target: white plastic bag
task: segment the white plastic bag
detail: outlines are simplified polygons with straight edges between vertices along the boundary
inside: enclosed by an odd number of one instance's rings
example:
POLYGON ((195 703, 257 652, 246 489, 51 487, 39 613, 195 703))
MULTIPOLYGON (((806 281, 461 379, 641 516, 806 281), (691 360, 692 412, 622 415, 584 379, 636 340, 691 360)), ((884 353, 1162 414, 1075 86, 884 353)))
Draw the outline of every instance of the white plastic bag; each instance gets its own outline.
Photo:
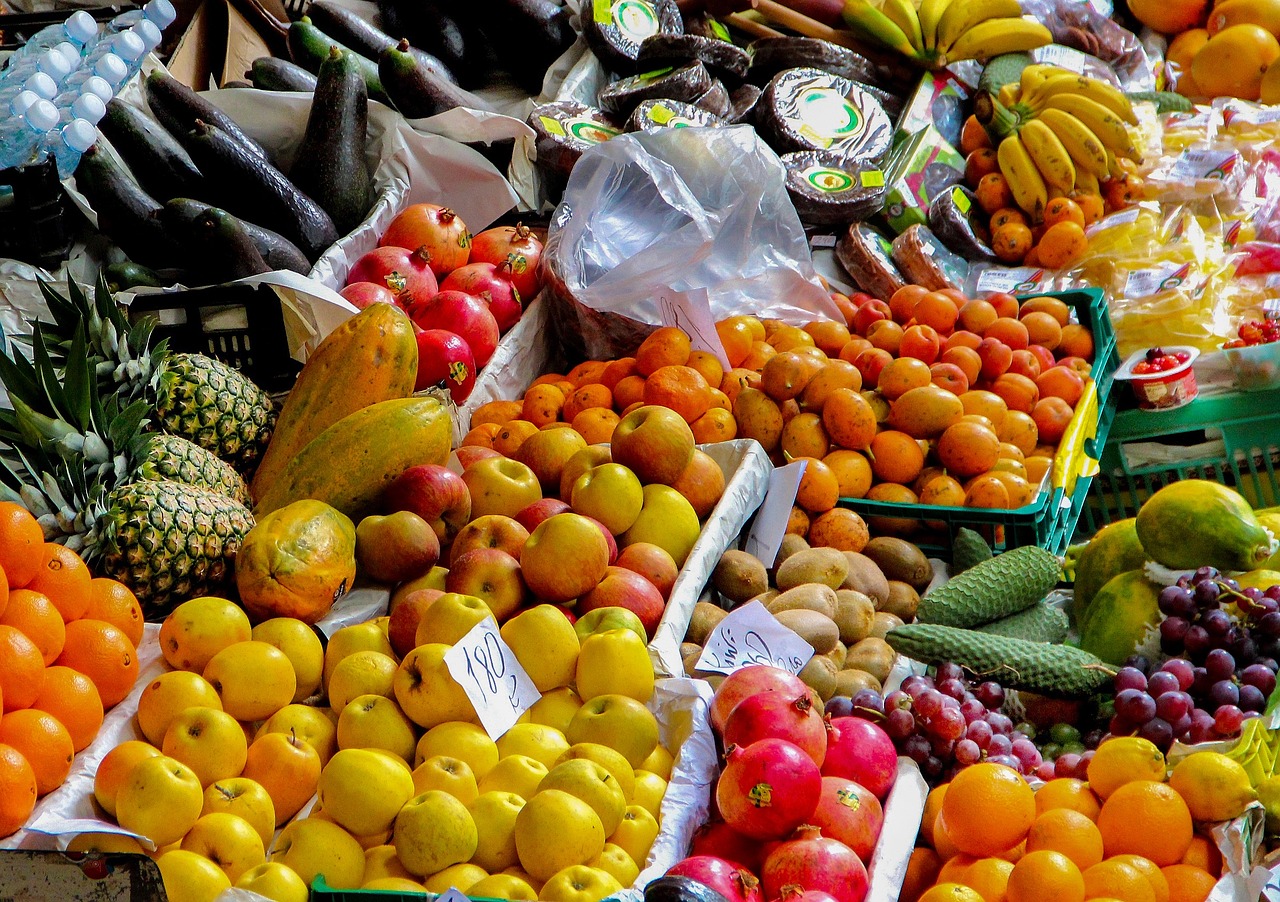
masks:
POLYGON ((748 126, 715 129, 687 128, 625 134, 592 148, 577 162, 551 226, 544 256, 549 265, 550 311, 565 346, 601 360, 630 353, 651 329, 662 324, 661 297, 707 288, 713 320, 744 313, 801 323, 821 318, 840 319, 839 311, 817 279, 805 235, 784 184, 785 171, 777 157, 748 126))

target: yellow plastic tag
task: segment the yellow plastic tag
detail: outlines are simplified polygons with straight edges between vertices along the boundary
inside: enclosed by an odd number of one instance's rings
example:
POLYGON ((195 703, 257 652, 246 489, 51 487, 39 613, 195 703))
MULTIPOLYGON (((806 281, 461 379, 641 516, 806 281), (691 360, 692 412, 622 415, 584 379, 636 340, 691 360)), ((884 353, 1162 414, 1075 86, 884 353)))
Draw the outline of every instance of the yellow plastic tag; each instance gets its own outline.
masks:
POLYGON ((559 136, 566 136, 566 132, 562 125, 557 120, 544 116, 540 116, 539 118, 545 129, 551 134, 559 136))
POLYGON ((867 188, 871 188, 884 187, 885 183, 884 173, 880 170, 869 170, 861 172, 859 176, 862 187, 867 188))
POLYGON ((601 24, 609 24, 612 20, 612 0, 593 0, 593 18, 596 23, 601 24))
POLYGON ((961 187, 955 187, 952 191, 952 198, 958 210, 963 214, 967 215, 971 208, 971 202, 961 187))

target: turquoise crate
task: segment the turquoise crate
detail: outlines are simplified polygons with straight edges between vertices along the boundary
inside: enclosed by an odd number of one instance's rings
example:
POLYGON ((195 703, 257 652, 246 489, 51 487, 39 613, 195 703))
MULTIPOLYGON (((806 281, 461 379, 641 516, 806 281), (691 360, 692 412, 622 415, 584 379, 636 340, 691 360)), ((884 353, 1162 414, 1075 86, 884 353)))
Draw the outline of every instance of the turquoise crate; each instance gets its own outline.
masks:
POLYGON ((878 517, 923 521, 927 531, 908 536, 925 551, 949 559, 953 537, 961 526, 980 533, 997 552, 1033 544, 1060 555, 1070 542, 1086 502, 1093 473, 1108 436, 1115 413, 1112 391, 1119 360, 1116 338, 1102 290, 1091 288, 1020 296, 1020 300, 1043 296, 1059 298, 1073 308, 1077 321, 1089 325, 1094 338, 1094 360, 1091 372, 1097 400, 1096 428, 1086 431, 1079 447, 1073 449, 1062 478, 1030 504, 1018 509, 1005 510, 895 503, 842 497, 840 504, 857 512, 865 518, 878 517))
POLYGON ((1235 488, 1256 508, 1280 506, 1280 478, 1277 473, 1280 459, 1280 389, 1199 398, 1182 407, 1166 411, 1123 410, 1116 414, 1114 426, 1100 462, 1100 470, 1080 521, 1078 539, 1086 538, 1108 523, 1134 516, 1146 499, 1170 482, 1193 478, 1211 480, 1235 488), (1138 443, 1157 444, 1164 459, 1141 464, 1138 459, 1138 443))
MULTIPOLYGON (((318 875, 313 881, 310 892, 310 902, 421 902, 438 898, 438 894, 393 890, 335 889, 329 886, 322 875, 318 875)), ((473 902, 500 902, 502 901, 485 897, 466 897, 473 902)))

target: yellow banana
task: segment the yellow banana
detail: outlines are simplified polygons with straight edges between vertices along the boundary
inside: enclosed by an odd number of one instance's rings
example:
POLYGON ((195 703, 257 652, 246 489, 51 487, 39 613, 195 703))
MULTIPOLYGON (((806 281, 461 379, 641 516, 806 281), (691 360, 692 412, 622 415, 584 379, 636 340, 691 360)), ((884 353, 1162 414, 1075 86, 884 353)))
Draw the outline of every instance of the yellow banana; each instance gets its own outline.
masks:
POLYGON ((1118 163, 1116 154, 1112 150, 1108 148, 1106 152, 1108 172, 1108 177, 1122 180, 1126 178, 1128 174, 1118 163))
POLYGON ((1019 88, 1017 84, 1011 83, 1002 86, 999 90, 998 97, 1000 103, 1007 107, 1012 107, 1018 101, 1019 93, 1019 88))
POLYGON ((924 47, 921 25, 915 6, 908 0, 883 0, 880 11, 901 30, 917 53, 923 53, 924 47))
POLYGON ((1097 195, 1101 195, 1101 188, 1099 180, 1097 176, 1078 165, 1076 165, 1076 175, 1074 187, 1076 192, 1080 192, 1097 195))
POLYGON ((918 15, 923 38, 926 49, 932 50, 936 47, 939 22, 953 0, 922 0, 918 15))
POLYGON ((946 49, 947 61, 970 59, 988 59, 1002 54, 1031 50, 1052 43, 1052 34, 1042 23, 1018 17, 988 19, 969 29, 946 49))
POLYGON ((1111 112, 1123 121, 1131 125, 1137 125, 1138 121, 1132 107, 1130 100, 1116 87, 1100 79, 1068 73, 1066 77, 1048 79, 1036 93, 1036 98, 1026 98, 1031 105, 1042 104, 1050 97, 1065 93, 1073 94, 1091 99, 1111 112))
POLYGON ((1073 189, 1075 181, 1075 167, 1068 152, 1056 135, 1046 124, 1037 120, 1031 120, 1023 125, 1019 133, 1023 144, 1042 175, 1047 186, 1066 194, 1073 189))
POLYGON ((1020 85, 1023 97, 1028 96, 1038 89, 1049 77, 1064 72, 1061 68, 1053 65, 1043 64, 1030 64, 1023 69, 1020 80, 1020 85))
POLYGON ((1021 16, 1021 7, 1017 0, 955 0, 946 9, 939 20, 936 31, 936 48, 945 52, 952 44, 973 27, 989 19, 1021 16))
POLYGON ((1018 136, 1012 134, 1000 143, 997 153, 999 167, 1006 180, 1019 207, 1032 216, 1034 220, 1039 220, 1048 201, 1048 190, 1044 180, 1030 155, 1018 136))
POLYGON ((1117 155, 1127 157, 1141 163, 1141 155, 1135 146, 1123 122, 1115 114, 1092 99, 1075 94, 1064 93, 1052 96, 1045 103, 1045 109, 1056 109, 1072 115, 1092 131, 1107 149, 1117 155))
POLYGON ((1071 156, 1077 170, 1084 169, 1096 178, 1104 178, 1108 176, 1106 150, 1096 135, 1077 118, 1059 109, 1046 109, 1039 114, 1038 120, 1050 128, 1058 138, 1071 156))
POLYGON ((916 50, 902 30, 882 12, 863 0, 846 0, 842 12, 842 19, 853 29, 908 57, 916 57, 916 50))

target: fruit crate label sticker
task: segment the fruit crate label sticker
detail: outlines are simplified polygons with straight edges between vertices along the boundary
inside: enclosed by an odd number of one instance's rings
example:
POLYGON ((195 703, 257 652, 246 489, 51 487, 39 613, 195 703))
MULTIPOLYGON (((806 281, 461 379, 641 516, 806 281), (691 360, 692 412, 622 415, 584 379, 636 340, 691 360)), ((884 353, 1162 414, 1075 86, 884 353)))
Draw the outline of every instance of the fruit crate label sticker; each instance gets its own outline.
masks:
POLYGON ((1132 299, 1149 297, 1167 291, 1178 289, 1186 283, 1191 271, 1190 264, 1169 263, 1145 269, 1130 272, 1126 278, 1124 292, 1125 296, 1132 299))
POLYGON ((776 559, 807 462, 801 460, 774 469, 771 474, 768 489, 747 539, 744 550, 771 566, 776 559))
POLYGON ((812 646, 803 638, 777 621, 760 602, 752 602, 731 612, 713 630, 696 665, 696 669, 729 674, 743 667, 760 664, 774 666, 797 675, 815 654, 812 646))
POLYGON ((810 240, 810 245, 811 249, 827 249, 834 248, 837 243, 836 235, 814 235, 810 240))
POLYGON ((1089 63, 1088 55, 1075 49, 1061 45, 1055 44, 1040 48, 1033 52, 1033 57, 1038 64, 1057 66, 1081 74, 1085 73, 1089 63))
POLYGON ((713 354, 727 372, 731 367, 715 327, 710 308, 709 295, 706 288, 697 288, 685 292, 670 290, 664 291, 658 298, 661 325, 680 328, 690 337, 692 349, 713 354))
POLYGON ((1280 110, 1273 107, 1262 107, 1242 101, 1228 101, 1222 106, 1223 126, 1260 125, 1280 121, 1280 110))
POLYGON ((885 176, 883 170, 867 170, 860 173, 859 180, 863 188, 876 188, 885 186, 885 176))
POLYGON ((1006 268, 1002 267, 993 267, 983 271, 978 277, 976 287, 978 291, 984 291, 1017 294, 1029 293, 1041 290, 1046 272, 1043 268, 1029 267, 1006 268))
POLYGON ((1136 222, 1143 210, 1140 205, 1134 205, 1125 209, 1109 215, 1086 228, 1086 235, 1091 238, 1097 234, 1114 227, 1136 222))
POLYGON ((1240 165, 1242 157, 1236 152, 1231 150, 1211 149, 1188 149, 1183 151, 1170 170, 1170 179, 1175 180, 1195 180, 1204 179, 1223 180, 1240 165))
POLYGON ((731 43, 732 39, 729 31, 727 27, 719 21, 712 18, 709 22, 709 26, 714 36, 720 40, 731 43))
POLYGON ((475 709, 485 730, 495 741, 507 732, 524 712, 540 699, 541 695, 513 652, 501 637, 495 619, 489 617, 477 624, 444 655, 444 661, 452 677, 462 688, 475 709))

